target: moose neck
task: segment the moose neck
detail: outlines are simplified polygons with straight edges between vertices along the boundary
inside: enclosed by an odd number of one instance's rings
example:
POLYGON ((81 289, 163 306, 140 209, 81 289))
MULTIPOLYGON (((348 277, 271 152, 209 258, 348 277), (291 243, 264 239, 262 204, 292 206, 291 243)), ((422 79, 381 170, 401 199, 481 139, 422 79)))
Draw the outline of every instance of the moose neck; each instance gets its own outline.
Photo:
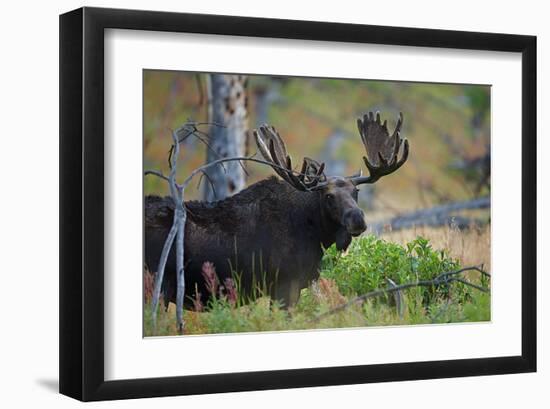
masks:
POLYGON ((281 208, 292 209, 304 223, 300 228, 311 229, 312 237, 317 239, 320 247, 327 248, 336 243, 339 250, 347 248, 351 241, 351 236, 342 225, 333 219, 324 208, 322 204, 320 191, 306 192, 296 190, 287 183, 283 181, 272 178, 258 183, 258 188, 261 186, 269 186, 271 191, 277 193, 270 196, 270 200, 280 202, 280 206, 275 206, 281 208))

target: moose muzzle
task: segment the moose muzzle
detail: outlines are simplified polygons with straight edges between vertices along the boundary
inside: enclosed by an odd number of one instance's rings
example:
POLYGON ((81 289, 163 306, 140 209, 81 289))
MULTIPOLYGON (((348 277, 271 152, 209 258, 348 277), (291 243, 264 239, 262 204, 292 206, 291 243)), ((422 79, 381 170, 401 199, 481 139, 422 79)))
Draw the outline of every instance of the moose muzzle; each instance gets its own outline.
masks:
POLYGON ((364 219, 364 215, 363 211, 359 208, 355 208, 353 209, 349 209, 344 213, 343 218, 343 224, 348 232, 353 236, 358 236, 366 230, 366 224, 364 219))

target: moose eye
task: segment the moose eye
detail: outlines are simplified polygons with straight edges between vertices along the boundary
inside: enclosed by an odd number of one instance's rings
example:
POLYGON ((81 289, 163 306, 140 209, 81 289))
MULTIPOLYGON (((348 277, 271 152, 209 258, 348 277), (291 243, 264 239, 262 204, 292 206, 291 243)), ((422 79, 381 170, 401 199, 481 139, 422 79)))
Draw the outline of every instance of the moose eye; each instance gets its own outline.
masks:
POLYGON ((326 200, 331 201, 334 199, 334 195, 332 194, 326 194, 325 196, 326 200))

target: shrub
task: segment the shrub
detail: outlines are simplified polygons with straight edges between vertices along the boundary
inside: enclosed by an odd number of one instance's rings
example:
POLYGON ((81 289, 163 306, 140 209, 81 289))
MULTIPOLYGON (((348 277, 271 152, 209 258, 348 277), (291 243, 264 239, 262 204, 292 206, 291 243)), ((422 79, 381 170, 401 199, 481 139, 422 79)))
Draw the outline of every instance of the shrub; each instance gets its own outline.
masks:
MULTIPOLYGON (((334 280, 342 294, 349 296, 364 294, 379 288, 387 288, 391 279, 397 285, 416 282, 422 280, 430 280, 442 273, 456 270, 460 268, 458 260, 452 258, 443 250, 434 250, 426 238, 419 237, 403 246, 369 235, 353 240, 345 255, 339 252, 332 245, 326 252, 322 261, 321 276, 334 280)), ((422 304, 427 305, 441 298, 449 296, 449 291, 453 291, 453 297, 456 301, 464 302, 469 294, 468 288, 461 283, 453 283, 452 286, 426 287, 420 287, 407 290, 410 296, 419 296, 422 304)))

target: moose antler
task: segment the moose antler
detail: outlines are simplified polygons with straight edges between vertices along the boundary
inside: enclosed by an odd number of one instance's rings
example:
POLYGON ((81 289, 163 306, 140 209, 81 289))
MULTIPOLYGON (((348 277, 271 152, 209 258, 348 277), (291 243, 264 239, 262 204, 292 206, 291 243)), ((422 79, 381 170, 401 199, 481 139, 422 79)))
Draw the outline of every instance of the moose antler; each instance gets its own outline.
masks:
POLYGON ((324 173, 324 169, 325 165, 307 157, 303 159, 301 171, 297 172, 292 169, 292 163, 290 155, 288 155, 284 141, 273 126, 264 125, 259 128, 252 131, 259 149, 266 161, 270 162, 272 167, 279 176, 294 187, 299 190, 305 191, 318 189, 326 184, 326 177, 324 173))
POLYGON ((409 148, 408 140, 401 138, 400 132, 403 122, 403 114, 399 113, 399 118, 395 130, 390 138, 387 126, 387 119, 382 124, 379 111, 374 116, 373 112, 366 113, 361 121, 360 117, 357 121, 359 132, 367 153, 363 158, 366 165, 369 171, 369 176, 364 176, 360 175, 350 177, 351 181, 356 185, 375 182, 382 177, 394 172, 402 166, 408 158, 409 148), (403 143, 403 152, 400 160, 398 158, 399 150, 403 143))

